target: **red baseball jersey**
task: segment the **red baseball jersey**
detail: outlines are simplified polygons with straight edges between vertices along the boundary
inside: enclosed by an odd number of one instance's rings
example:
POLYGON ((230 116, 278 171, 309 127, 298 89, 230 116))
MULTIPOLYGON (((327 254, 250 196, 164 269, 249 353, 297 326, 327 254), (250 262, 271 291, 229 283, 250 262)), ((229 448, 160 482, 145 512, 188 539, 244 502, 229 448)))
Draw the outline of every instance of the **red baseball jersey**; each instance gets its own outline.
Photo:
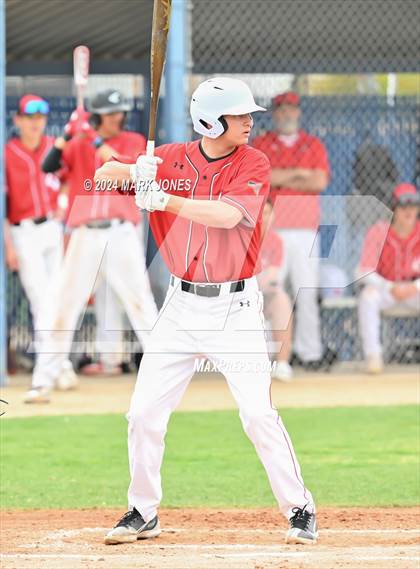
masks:
MULTIPOLYGON (((254 139, 253 146, 264 152, 269 159, 272 168, 279 168, 283 169, 296 168, 323 170, 329 175, 330 171, 327 151, 320 139, 301 130, 298 134, 296 141, 289 146, 274 132, 269 132, 254 139)), ((270 198, 274 205, 276 228, 293 228, 314 229, 318 227, 320 219, 320 211, 319 194, 288 188, 281 188, 271 187, 270 198)))
POLYGON ((279 267, 282 265, 284 256, 283 247, 283 242, 280 236, 272 228, 264 235, 260 253, 261 269, 262 272, 272 266, 279 267))
POLYGON ((149 218, 152 231, 163 258, 171 273, 188 281, 201 283, 212 282, 217 283, 249 278, 260 271, 258 256, 261 244, 261 213, 269 192, 270 172, 270 164, 264 154, 246 145, 239 147, 228 156, 214 160, 209 159, 203 154, 199 141, 183 144, 169 144, 156 148, 156 155, 161 157, 164 162, 158 168, 157 181, 164 190, 171 194, 195 200, 221 200, 237 208, 243 215, 242 221, 232 229, 215 228, 206 226, 167 212, 156 211, 150 214, 149 218))
POLYGON ((372 226, 367 233, 363 246, 360 265, 364 269, 374 270, 380 275, 388 280, 396 282, 410 281, 420 278, 420 221, 417 221, 415 227, 408 237, 403 238, 397 235, 393 226, 385 222, 381 221, 372 226))
MULTIPOLYGON (((69 203, 67 225, 71 227, 76 227, 92 220, 117 218, 127 220, 137 224, 140 220, 140 213, 131 196, 118 193, 115 188, 102 187, 103 189, 95 188, 93 177, 96 170, 102 165, 96 149, 87 138, 74 137, 66 146, 63 152, 63 161, 66 168, 66 180, 69 185, 69 203)), ((119 135, 106 140, 106 144, 112 147, 118 153, 132 158, 133 163, 137 156, 146 149, 146 139, 140 134, 123 130, 119 135)))
POLYGON ((19 138, 12 138, 5 146, 5 162, 7 205, 7 216, 10 223, 17 223, 25 219, 44 217, 53 213, 57 206, 57 200, 60 182, 56 175, 43 173, 40 165, 53 144, 54 138, 43 136, 39 147, 33 151, 26 148, 19 138))

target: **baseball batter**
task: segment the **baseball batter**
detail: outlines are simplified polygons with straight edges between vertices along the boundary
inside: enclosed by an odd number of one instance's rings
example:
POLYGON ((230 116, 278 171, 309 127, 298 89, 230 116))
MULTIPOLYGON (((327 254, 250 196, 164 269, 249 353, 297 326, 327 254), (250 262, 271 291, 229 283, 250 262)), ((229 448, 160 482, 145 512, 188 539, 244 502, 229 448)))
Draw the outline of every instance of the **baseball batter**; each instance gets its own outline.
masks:
POLYGON ((142 346, 157 317, 157 310, 151 290, 145 264, 144 252, 140 244, 136 227, 140 218, 138 209, 132 200, 106 188, 94 187, 93 178, 95 170, 104 161, 115 155, 132 156, 133 160, 145 147, 145 140, 142 135, 120 129, 130 105, 118 91, 111 89, 97 95, 90 103, 90 124, 75 111, 66 129, 67 136, 56 140, 53 148, 44 162, 44 169, 54 171, 63 164, 68 168, 69 198, 67 224, 72 230, 58 284, 58 303, 50 335, 41 346, 39 364, 33 374, 33 392, 43 401, 48 401, 50 389, 64 360, 70 352, 74 332, 80 314, 90 296, 101 283, 107 282, 124 308, 142 346))
POLYGON ((257 105, 248 86, 238 79, 215 78, 201 83, 192 96, 190 109, 195 131, 202 136, 201 140, 184 144, 170 144, 159 147, 154 157, 140 156, 135 165, 108 162, 96 172, 96 180, 110 180, 124 186, 134 180, 137 185, 136 204, 150 212, 150 223, 161 253, 172 275, 166 299, 150 337, 141 364, 128 415, 128 439, 131 482, 128 491, 129 510, 105 537, 106 544, 124 543, 157 536, 160 532, 157 512, 162 496, 160 471, 164 452, 164 439, 170 415, 178 404, 193 374, 195 357, 206 357, 223 372, 239 408, 242 424, 264 466, 280 509, 291 522, 286 541, 290 543, 313 543, 318 538, 313 498, 303 482, 299 466, 288 434, 271 401, 270 392, 271 379, 262 312, 262 296, 255 277, 259 270, 258 257, 261 241, 261 214, 270 186, 270 165, 263 153, 247 145, 253 123, 251 112, 266 110, 257 105))

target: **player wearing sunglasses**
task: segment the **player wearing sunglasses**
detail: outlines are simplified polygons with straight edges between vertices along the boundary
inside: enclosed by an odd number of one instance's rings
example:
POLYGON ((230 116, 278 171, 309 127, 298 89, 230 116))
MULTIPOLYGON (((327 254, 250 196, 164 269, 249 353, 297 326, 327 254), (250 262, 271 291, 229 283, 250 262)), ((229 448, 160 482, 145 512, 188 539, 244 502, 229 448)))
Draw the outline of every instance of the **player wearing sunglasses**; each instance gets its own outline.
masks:
MULTIPOLYGON (((62 226, 55 217, 60 187, 60 179, 54 174, 45 174, 41 168, 42 162, 55 141, 44 133, 48 121, 49 103, 36 95, 27 94, 20 99, 14 121, 18 135, 10 139, 5 147, 7 216, 5 223, 5 236, 6 260, 9 270, 18 272, 23 287, 28 298, 33 318, 36 346, 51 327, 48 322, 51 317, 54 301, 54 287, 62 257, 62 226)), ((66 389, 73 386, 76 377, 69 362, 65 362, 57 386, 66 389)), ((32 390, 26 394, 25 402, 41 402, 45 399, 41 392, 32 390)))

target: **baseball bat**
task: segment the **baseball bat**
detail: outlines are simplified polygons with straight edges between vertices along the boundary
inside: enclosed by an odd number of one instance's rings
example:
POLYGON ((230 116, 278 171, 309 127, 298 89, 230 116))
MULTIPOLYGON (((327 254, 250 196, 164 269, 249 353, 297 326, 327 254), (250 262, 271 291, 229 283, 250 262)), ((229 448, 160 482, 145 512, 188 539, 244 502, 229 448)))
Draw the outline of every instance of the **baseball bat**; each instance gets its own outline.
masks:
POLYGON ((154 152, 157 115, 160 87, 166 57, 168 30, 169 32, 171 5, 172 0, 154 0, 152 29, 151 48, 151 84, 148 139, 146 154, 153 157, 154 152))
POLYGON ((88 81, 89 73, 90 52, 88 46, 80 45, 73 50, 73 72, 74 82, 76 89, 77 108, 84 110, 84 91, 88 81))

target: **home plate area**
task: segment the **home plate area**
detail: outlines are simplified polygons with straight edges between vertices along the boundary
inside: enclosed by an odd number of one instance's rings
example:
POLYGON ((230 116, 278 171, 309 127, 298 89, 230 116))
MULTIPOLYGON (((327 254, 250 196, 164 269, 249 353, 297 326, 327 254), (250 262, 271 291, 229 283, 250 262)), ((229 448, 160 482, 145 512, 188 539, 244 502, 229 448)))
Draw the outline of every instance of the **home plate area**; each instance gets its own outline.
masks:
POLYGON ((103 545, 103 536, 122 514, 121 510, 40 510, 24 511, 10 510, 2 512, 1 569, 76 569, 80 568, 129 569, 134 568, 161 569, 314 569, 346 568, 375 569, 418 569, 420 562, 419 540, 420 534, 418 524, 420 508, 349 509, 325 508, 319 512, 320 536, 318 544, 311 546, 284 545, 286 525, 275 510, 215 510, 203 509, 161 510, 160 515, 163 532, 159 538, 125 545, 107 546, 103 545))

